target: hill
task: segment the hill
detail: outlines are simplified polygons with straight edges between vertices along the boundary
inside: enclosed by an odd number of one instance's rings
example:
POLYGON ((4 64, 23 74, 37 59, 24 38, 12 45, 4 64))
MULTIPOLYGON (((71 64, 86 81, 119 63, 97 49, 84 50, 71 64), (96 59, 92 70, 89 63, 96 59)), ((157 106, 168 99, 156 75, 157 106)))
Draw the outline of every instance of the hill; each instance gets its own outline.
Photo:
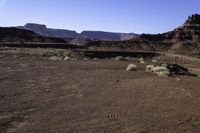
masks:
POLYGON ((11 28, 6 28, 0 27, 0 42, 36 42, 53 43, 67 43, 62 39, 61 39, 50 37, 45 37, 37 34, 32 31, 27 30, 23 29, 13 28, 15 27, 11 28))

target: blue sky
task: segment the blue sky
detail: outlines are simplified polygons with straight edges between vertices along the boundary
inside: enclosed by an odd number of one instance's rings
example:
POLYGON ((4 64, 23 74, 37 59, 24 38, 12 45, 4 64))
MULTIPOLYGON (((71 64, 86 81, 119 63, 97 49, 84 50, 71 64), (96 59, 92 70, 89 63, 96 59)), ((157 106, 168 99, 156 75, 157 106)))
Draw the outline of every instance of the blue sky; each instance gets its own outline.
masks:
POLYGON ((49 27, 56 28, 62 28, 66 29, 75 30, 78 32, 85 30, 110 31, 115 32, 123 32, 146 33, 160 33, 165 32, 171 30, 180 25, 186 20, 188 16, 194 13, 200 13, 200 0, 0 0, 0 26, 16 26, 23 25, 29 22, 36 23, 45 24, 49 27))

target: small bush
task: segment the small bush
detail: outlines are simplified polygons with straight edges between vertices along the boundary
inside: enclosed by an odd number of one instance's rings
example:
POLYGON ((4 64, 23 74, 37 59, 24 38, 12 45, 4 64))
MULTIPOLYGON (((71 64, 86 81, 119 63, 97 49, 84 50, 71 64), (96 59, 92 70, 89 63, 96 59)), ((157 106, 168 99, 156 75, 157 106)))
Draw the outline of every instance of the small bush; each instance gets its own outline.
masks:
POLYGON ((153 71, 154 73, 162 71, 170 71, 165 67, 161 66, 157 66, 153 68, 153 71))
POLYGON ((152 63, 158 63, 158 61, 156 60, 152 60, 152 63))
POLYGON ((48 59, 56 61, 61 61, 63 59, 61 57, 53 56, 48 59))
POLYGON ((97 58, 93 58, 94 61, 97 61, 99 59, 97 58))
POLYGON ((138 59, 139 64, 145 64, 146 63, 144 59, 143 58, 139 58, 141 59, 138 59))
POLYGON ((157 73, 156 72, 157 76, 162 77, 168 77, 170 73, 166 71, 162 71, 157 73))
POLYGON ((127 61, 127 59, 121 56, 117 56, 115 59, 115 61, 127 61))
POLYGON ((153 72, 153 70, 155 66, 153 65, 147 65, 146 68, 146 72, 153 72))
POLYGON ((64 61, 69 61, 71 58, 68 56, 67 55, 64 59, 64 61))
POLYGON ((132 58, 128 56, 127 58, 126 56, 126 60, 130 60, 132 58))
POLYGON ((144 61, 144 60, 145 59, 142 58, 138 59, 139 62, 144 61))
POLYGON ((137 69, 137 65, 133 64, 129 64, 127 68, 126 67, 126 71, 136 71, 137 69))
POLYGON ((161 67, 167 67, 167 64, 161 64, 161 67))
POLYGON ((157 76, 164 77, 168 77, 170 73, 169 69, 167 67, 161 66, 147 65, 146 67, 146 71, 149 72, 151 72, 157 75, 157 76))
POLYGON ((141 64, 145 64, 147 62, 143 61, 138 62, 141 64))
POLYGON ((165 68, 167 67, 159 66, 157 66, 153 68, 153 73, 154 73, 158 76, 160 76, 165 77, 169 75, 170 73, 169 69, 165 68))

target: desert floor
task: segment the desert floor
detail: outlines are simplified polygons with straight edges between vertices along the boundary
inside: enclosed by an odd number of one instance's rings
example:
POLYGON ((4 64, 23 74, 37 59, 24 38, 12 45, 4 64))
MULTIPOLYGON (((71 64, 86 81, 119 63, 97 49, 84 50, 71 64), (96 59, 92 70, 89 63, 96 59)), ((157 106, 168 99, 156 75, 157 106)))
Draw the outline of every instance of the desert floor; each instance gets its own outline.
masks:
MULTIPOLYGON (((145 72, 145 64, 138 64, 138 71, 130 72, 125 71, 127 65, 133 62, 137 64, 135 61, 92 60, 66 61, 55 61, 35 59, 16 59, 8 57, 9 58, 1 58, 0 64, 0 133, 200 133, 200 78, 184 76, 176 77, 158 77, 151 73, 145 72)), ((199 65, 192 65, 190 67, 199 68, 199 65)))

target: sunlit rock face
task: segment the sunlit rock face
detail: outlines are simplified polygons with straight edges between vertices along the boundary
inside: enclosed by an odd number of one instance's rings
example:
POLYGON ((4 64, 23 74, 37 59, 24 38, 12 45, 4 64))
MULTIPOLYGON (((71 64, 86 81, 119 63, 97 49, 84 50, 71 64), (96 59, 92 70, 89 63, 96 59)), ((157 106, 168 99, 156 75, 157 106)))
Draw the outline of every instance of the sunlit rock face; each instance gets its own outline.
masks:
POLYGON ((181 26, 175 29, 174 31, 170 32, 167 33, 166 36, 168 39, 171 39, 176 42, 177 41, 185 41, 200 42, 200 15, 196 14, 193 15, 188 17, 188 18, 185 23, 181 26))

